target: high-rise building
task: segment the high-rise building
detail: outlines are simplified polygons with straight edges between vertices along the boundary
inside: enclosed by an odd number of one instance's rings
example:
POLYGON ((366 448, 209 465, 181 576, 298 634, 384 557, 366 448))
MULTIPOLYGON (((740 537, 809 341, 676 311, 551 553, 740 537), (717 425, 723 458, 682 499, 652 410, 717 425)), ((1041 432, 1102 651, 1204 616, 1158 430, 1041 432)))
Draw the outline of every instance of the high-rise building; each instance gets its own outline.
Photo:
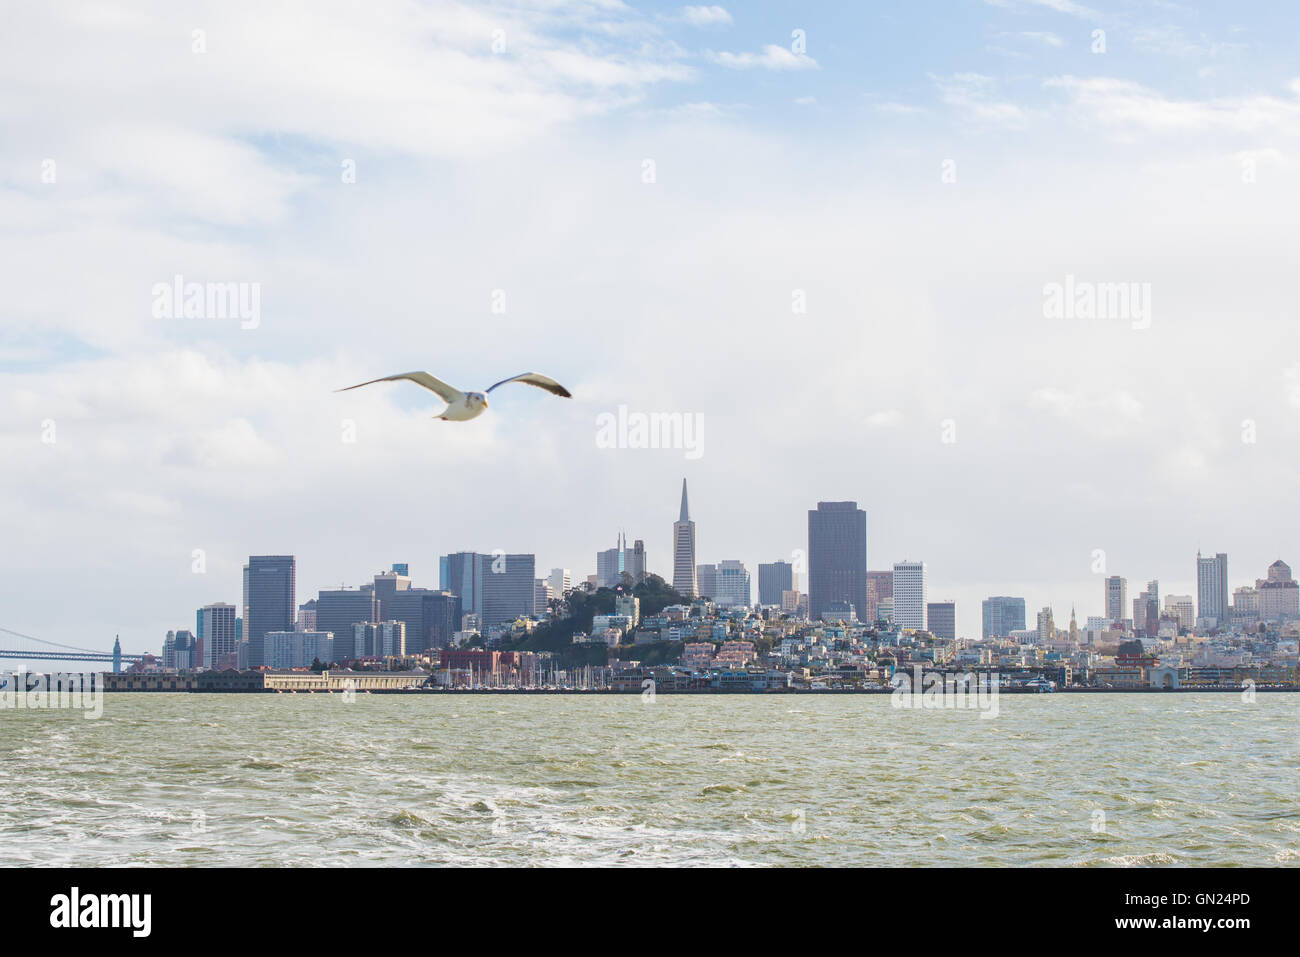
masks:
POLYGON ((440 589, 451 592, 459 597, 463 614, 482 614, 482 593, 480 575, 483 565, 477 552, 459 552, 440 557, 440 589))
POLYGON ((384 621, 369 623, 355 623, 353 627, 353 649, 355 657, 383 657, 404 656, 411 653, 406 644, 406 623, 402 621, 384 621))
MULTIPOLYGON (((327 665, 336 660, 333 635, 313 630, 296 630, 292 632, 268 632, 264 637, 264 651, 268 667, 279 669, 308 668, 316 661, 327 665)), ((376 627, 372 625, 358 625, 359 628, 376 627)))
POLYGON ((1158 581, 1152 580, 1133 602, 1133 626, 1134 634, 1139 636, 1154 637, 1158 634, 1159 616, 1159 588, 1158 581))
POLYGON ((195 667, 195 652, 197 639, 191 631, 187 630, 167 631, 163 647, 162 660, 162 667, 166 670, 189 670, 195 667))
POLYGON ((227 657, 236 651, 236 606, 226 603, 215 603, 204 606, 200 611, 202 616, 202 638, 198 639, 193 666, 214 669, 222 659, 227 657))
POLYGON ((415 654, 448 646, 461 621, 461 598, 450 591, 412 587, 411 577, 397 571, 376 573, 372 582, 357 588, 321 590, 316 601, 316 631, 332 633, 333 637, 332 654, 340 662, 375 653, 364 649, 374 647, 372 630, 358 632, 356 625, 377 625, 387 622, 400 622, 403 627, 404 654, 415 654), (363 639, 363 645, 355 642, 359 633, 363 639))
POLYGON ((1120 576, 1110 576, 1105 579, 1104 588, 1104 599, 1105 617, 1113 622, 1123 621, 1128 604, 1127 597, 1127 580, 1120 576))
POLYGON ((955 603, 951 601, 927 603, 927 630, 937 637, 952 641, 956 641, 955 608, 955 603))
POLYGON ((549 584, 549 580, 545 578, 537 578, 534 584, 534 607, 535 615, 540 618, 549 611, 551 600, 554 596, 549 584))
POLYGON ((1259 591, 1255 587, 1247 586, 1242 586, 1234 589, 1230 617, 1234 625, 1248 625, 1259 620, 1261 607, 1259 591))
POLYGON ((1180 629, 1191 630, 1195 627, 1196 619, 1192 595, 1170 595, 1165 598, 1165 610, 1166 614, 1177 619, 1180 629))
POLYGON ((1037 616, 1037 626, 1038 638, 1040 642, 1048 642, 1055 638, 1055 630, 1052 609, 1048 606, 1041 609, 1037 616))
POLYGON ((299 606, 296 624, 296 630, 301 631, 316 631, 316 599, 311 599, 299 606))
POLYGON ((866 584, 867 578, 866 555, 866 513, 852 501, 838 502, 819 502, 816 509, 808 512, 809 617, 814 620, 820 619, 831 601, 846 601, 852 604, 858 620, 866 620, 867 611, 866 584))
POLYGON ((480 554, 482 566, 479 576, 481 591, 481 612, 483 628, 489 628, 511 622, 521 617, 533 617, 536 612, 534 603, 535 555, 522 553, 510 554, 480 554))
POLYGON ((570 570, 566 568, 552 568, 548 577, 548 582, 553 598, 563 598, 572 587, 572 579, 570 570))
POLYGON ((717 604, 724 607, 747 607, 752 604, 751 585, 751 577, 745 565, 737 560, 724 560, 716 566, 716 582, 714 598, 717 604))
POLYGON ((1293 579, 1290 567, 1283 561, 1279 559, 1268 567, 1265 579, 1257 579, 1256 584, 1259 600, 1259 613, 1261 618, 1268 621, 1289 621, 1300 616, 1300 584, 1293 579))
POLYGON ((993 637, 1009 637, 1013 631, 1023 631, 1026 627, 1026 605, 1024 597, 995 596, 982 601, 982 637, 986 639, 993 637))
POLYGON ((324 589, 319 591, 316 601, 316 631, 333 634, 332 658, 340 662, 358 657, 354 652, 354 624, 359 623, 374 623, 380 620, 380 605, 372 583, 356 588, 324 589))
POLYGON ((698 596, 713 599, 717 598, 717 566, 712 564, 696 565, 696 586, 698 596))
POLYGON ((893 577, 892 569, 887 571, 867 571, 866 578, 867 623, 874 622, 880 618, 879 611, 880 602, 893 597, 892 587, 893 577))
POLYGON ((893 604, 894 620, 901 628, 926 629, 926 565, 924 561, 915 562, 906 560, 894 564, 893 573, 893 604))
POLYGON ((1213 558, 1202 557, 1198 550, 1197 559, 1197 619, 1210 627, 1215 627, 1226 622, 1228 604, 1228 586, 1227 557, 1226 553, 1218 553, 1213 558))
POLYGON ((638 539, 633 542, 632 548, 625 551, 625 571, 630 575, 634 585, 643 583, 647 576, 647 562, 645 545, 643 540, 638 539))
POLYGON ((783 561, 772 563, 759 563, 758 571, 759 604, 765 606, 781 606, 783 592, 794 589, 793 564, 783 561))
POLYGON ((695 562, 696 548, 695 524, 690 518, 689 514, 686 479, 683 480, 679 520, 673 524, 674 560, 673 589, 688 599, 697 597, 700 593, 698 587, 695 562))
POLYGON ((271 556, 250 556, 248 564, 244 568, 244 618, 243 636, 248 642, 250 668, 265 667, 263 652, 263 637, 267 631, 294 631, 296 607, 296 565, 294 557, 289 555, 271 556))
POLYGON ((597 569, 596 574, 598 587, 613 588, 620 584, 622 574, 625 569, 625 553, 626 549, 625 536, 620 533, 616 547, 602 551, 597 552, 596 563, 597 569))

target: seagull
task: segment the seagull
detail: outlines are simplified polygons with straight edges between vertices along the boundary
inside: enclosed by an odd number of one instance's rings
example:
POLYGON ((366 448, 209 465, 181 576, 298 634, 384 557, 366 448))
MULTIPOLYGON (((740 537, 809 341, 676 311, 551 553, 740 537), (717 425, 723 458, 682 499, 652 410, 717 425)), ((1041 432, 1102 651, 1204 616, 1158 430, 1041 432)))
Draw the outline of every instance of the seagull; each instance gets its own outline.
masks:
POLYGON ((518 382, 536 386, 562 397, 571 397, 571 393, 555 380, 539 373, 530 372, 514 376, 494 384, 483 392, 463 392, 423 371, 413 371, 381 378, 334 391, 341 392, 380 382, 403 380, 409 380, 439 395, 447 404, 447 408, 437 418, 446 421, 466 421, 481 415, 488 405, 486 394, 507 383, 518 382))

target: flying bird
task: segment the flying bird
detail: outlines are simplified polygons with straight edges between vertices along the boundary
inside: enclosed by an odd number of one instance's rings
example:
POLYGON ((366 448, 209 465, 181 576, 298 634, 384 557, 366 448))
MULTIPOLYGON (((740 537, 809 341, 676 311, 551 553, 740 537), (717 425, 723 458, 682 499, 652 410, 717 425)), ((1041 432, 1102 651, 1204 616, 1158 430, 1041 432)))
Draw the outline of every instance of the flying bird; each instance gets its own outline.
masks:
POLYGON ((447 408, 436 418, 449 421, 466 421, 477 417, 488 407, 487 394, 500 386, 513 382, 519 382, 539 387, 560 397, 571 397, 571 393, 556 381, 539 373, 531 372, 518 375, 501 381, 491 386, 483 392, 463 392, 422 371, 414 371, 381 378, 336 391, 341 392, 380 382, 403 380, 409 380, 435 393, 447 403, 447 408))

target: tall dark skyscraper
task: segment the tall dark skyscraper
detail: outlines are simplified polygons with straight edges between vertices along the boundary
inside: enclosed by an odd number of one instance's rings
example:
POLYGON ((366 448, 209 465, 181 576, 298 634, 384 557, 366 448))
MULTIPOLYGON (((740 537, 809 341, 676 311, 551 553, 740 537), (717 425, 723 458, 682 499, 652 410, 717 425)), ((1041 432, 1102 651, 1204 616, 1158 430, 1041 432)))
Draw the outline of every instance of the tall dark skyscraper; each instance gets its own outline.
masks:
POLYGON ((296 611, 296 565, 294 556, 251 556, 244 570, 244 636, 248 638, 249 663, 250 667, 260 667, 266 664, 263 647, 266 632, 293 631, 296 611))
POLYGON ((783 592, 794 589, 793 576, 793 567, 789 562, 779 561, 778 562, 758 565, 759 605, 781 605, 783 592))
POLYGON ((851 603, 859 620, 866 620, 868 613, 866 591, 866 514, 852 502, 819 502, 817 509, 808 511, 809 618, 817 620, 832 601, 846 601, 851 603))

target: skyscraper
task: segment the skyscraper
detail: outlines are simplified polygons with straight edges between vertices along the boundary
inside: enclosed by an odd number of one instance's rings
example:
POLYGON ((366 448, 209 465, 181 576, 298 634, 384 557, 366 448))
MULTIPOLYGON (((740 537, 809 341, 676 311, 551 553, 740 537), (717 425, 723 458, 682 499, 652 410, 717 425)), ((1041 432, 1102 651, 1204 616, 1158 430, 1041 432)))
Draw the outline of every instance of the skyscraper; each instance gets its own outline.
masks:
POLYGON ((737 560, 724 560, 717 565, 716 572, 715 600, 721 606, 729 607, 750 606, 752 601, 750 575, 744 564, 737 560))
POLYGON ((759 563, 758 570, 759 605, 779 607, 782 603, 782 596, 785 591, 794 589, 793 565, 783 560, 773 563, 759 563))
POLYGON ((1226 553, 1218 553, 1212 558, 1202 557, 1198 550, 1197 559, 1197 618, 1212 627, 1225 623, 1228 609, 1227 559, 1226 553))
POLYGON ((522 553, 508 554, 499 551, 491 553, 463 552, 450 554, 440 559, 440 586, 458 596, 460 607, 459 614, 474 614, 479 616, 482 627, 486 628, 512 621, 521 616, 536 615, 535 555, 522 553))
POLYGON ((236 651, 236 609, 234 605, 226 603, 215 603, 204 606, 200 611, 202 623, 202 637, 196 640, 196 650, 192 663, 194 667, 215 668, 222 659, 236 651))
POLYGON ((610 588, 616 587, 620 583, 622 574, 625 569, 625 554, 626 548, 625 535, 620 533, 616 547, 597 552, 596 567, 597 587, 610 588))
POLYGON ((902 628, 922 629, 926 628, 926 566, 924 561, 914 562, 905 560, 894 564, 893 574, 893 599, 894 621, 902 628))
POLYGON ((955 641, 956 637, 955 614, 955 603, 951 601, 928 603, 926 612, 927 628, 931 633, 937 637, 955 641))
POLYGON ((244 570, 244 638, 248 641, 249 665, 254 668, 266 665, 263 654, 263 636, 269 631, 293 631, 296 610, 296 564, 293 556, 281 555, 277 556, 251 556, 244 570))
POLYGON ((866 620, 867 611, 866 584, 866 514, 852 501, 839 502, 819 502, 816 509, 808 512, 809 617, 814 620, 820 618, 831 601, 846 601, 852 604, 859 620, 866 620))
POLYGON ((1120 576, 1110 576, 1105 579, 1104 587, 1105 617, 1113 622, 1123 621, 1128 604, 1127 597, 1127 580, 1120 576))
POLYGON ((711 564, 696 565, 696 587, 698 596, 717 600, 717 565, 711 564))
POLYGON ((696 548, 695 523, 690 520, 688 504, 686 478, 683 482, 679 520, 673 524, 674 558, 673 588, 685 597, 694 598, 699 595, 697 582, 695 558, 696 548))
POLYGON ((891 569, 887 571, 868 571, 866 575, 866 595, 868 616, 867 621, 872 623, 879 618, 879 611, 880 603, 886 600, 892 600, 893 592, 893 574, 891 569))
POLYGON ((624 540, 625 548, 624 569, 631 577, 634 585, 642 583, 647 579, 647 562, 645 545, 643 540, 637 539, 630 550, 626 550, 626 540, 624 540))
POLYGON ((1009 637, 1013 631, 1026 630, 1026 605, 1024 597, 995 596, 982 601, 982 637, 986 639, 993 637, 1009 637))
POLYGON ((375 595, 373 583, 356 588, 345 588, 320 590, 316 602, 316 632, 331 633, 334 639, 332 650, 334 659, 340 662, 354 658, 354 625, 358 623, 376 623, 381 620, 379 602, 375 595))
POLYGON ((563 598, 572 587, 572 579, 570 570, 566 568, 552 568, 548 577, 548 582, 553 598, 563 598))
POLYGON ((532 617, 535 613, 535 555, 522 553, 510 554, 480 554, 482 566, 479 576, 482 598, 481 622, 484 629, 507 623, 521 617, 532 617))

